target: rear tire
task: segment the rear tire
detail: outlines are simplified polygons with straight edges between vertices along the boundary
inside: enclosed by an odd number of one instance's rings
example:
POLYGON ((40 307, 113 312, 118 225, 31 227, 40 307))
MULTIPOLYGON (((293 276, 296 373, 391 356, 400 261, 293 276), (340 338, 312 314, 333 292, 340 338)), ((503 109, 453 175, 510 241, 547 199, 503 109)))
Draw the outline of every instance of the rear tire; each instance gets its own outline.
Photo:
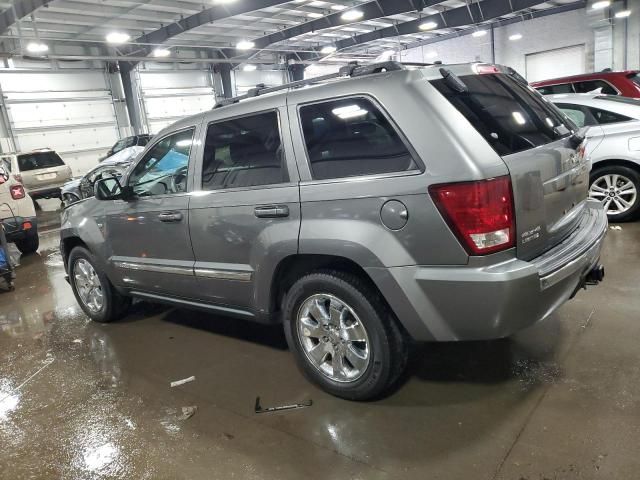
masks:
POLYGON ((640 172, 626 166, 614 165, 597 168, 590 174, 590 197, 600 201, 607 206, 607 214, 608 218, 611 223, 625 222, 635 219, 640 213, 640 172), (626 206, 628 202, 632 206, 626 206), (619 207, 624 207, 624 210, 619 207))
POLYGON ((376 290, 356 275, 334 270, 328 270, 305 275, 295 282, 283 299, 283 323, 288 344, 296 359, 298 366, 307 378, 332 395, 351 400, 371 400, 382 396, 394 386, 406 367, 409 350, 407 339, 389 308, 376 290))
POLYGON ((37 233, 28 235, 24 239, 16 241, 15 244, 18 250, 24 255, 29 255, 34 253, 38 250, 39 246, 39 237, 37 233))
POLYGON ((78 303, 87 316, 94 321, 101 323, 108 323, 122 318, 127 312, 131 304, 131 299, 118 293, 114 288, 105 274, 101 272, 93 255, 85 247, 75 247, 70 253, 68 263, 69 280, 74 294, 78 303))

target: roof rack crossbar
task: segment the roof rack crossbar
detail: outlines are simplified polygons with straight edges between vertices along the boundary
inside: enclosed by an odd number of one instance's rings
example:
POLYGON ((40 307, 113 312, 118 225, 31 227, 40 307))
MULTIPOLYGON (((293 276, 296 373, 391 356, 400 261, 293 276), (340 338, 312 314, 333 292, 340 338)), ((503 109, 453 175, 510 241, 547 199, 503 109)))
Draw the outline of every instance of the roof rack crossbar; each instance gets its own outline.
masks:
POLYGON ((389 71, 396 71, 405 69, 402 63, 390 61, 366 65, 358 65, 357 62, 353 62, 343 67, 336 73, 316 77, 308 79, 300 80, 273 87, 267 87, 263 84, 259 84, 249 90, 246 94, 226 99, 221 100, 213 107, 215 109, 237 103, 242 100, 265 94, 309 85, 337 78, 346 77, 356 77, 389 71))

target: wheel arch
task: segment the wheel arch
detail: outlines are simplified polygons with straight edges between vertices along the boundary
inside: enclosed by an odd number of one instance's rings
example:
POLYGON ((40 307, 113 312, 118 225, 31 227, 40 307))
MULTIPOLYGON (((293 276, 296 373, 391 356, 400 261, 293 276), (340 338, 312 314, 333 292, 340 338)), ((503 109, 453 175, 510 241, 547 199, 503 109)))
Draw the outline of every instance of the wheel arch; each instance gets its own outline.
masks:
POLYGON ((356 275, 364 281, 372 288, 380 294, 382 299, 386 303, 384 296, 376 284, 363 267, 354 261, 345 257, 335 255, 315 254, 294 254, 282 259, 276 267, 273 273, 270 286, 269 304, 268 306, 269 312, 274 313, 280 312, 283 297, 296 280, 302 276, 313 271, 324 270, 336 270, 350 273, 356 275))
POLYGON ((593 164, 592 170, 590 174, 590 184, 592 180, 594 172, 596 172, 607 167, 616 166, 620 166, 629 168, 635 171, 640 175, 640 164, 631 160, 623 159, 607 159, 603 160, 600 160, 593 164))

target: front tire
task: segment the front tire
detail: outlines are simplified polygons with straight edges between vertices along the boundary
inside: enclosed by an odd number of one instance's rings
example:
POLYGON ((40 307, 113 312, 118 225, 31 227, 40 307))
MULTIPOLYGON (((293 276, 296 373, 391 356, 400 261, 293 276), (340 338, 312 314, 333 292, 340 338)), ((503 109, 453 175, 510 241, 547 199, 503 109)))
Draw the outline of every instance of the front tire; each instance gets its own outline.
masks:
POLYGON ((115 290, 106 276, 97 267, 97 263, 93 255, 85 247, 75 247, 69 255, 68 266, 69 277, 73 292, 82 310, 94 321, 102 323, 108 323, 122 318, 126 313, 131 303, 131 299, 120 294, 115 290))
POLYGON ((609 221, 613 223, 630 221, 636 218, 640 212, 640 173, 631 168, 617 165, 613 165, 594 169, 590 176, 590 187, 589 194, 591 198, 601 201, 604 205, 609 221))
POLYGON ((283 299, 284 328, 288 344, 300 368, 306 377, 332 395, 351 400, 368 400, 380 397, 390 390, 396 383, 406 366, 408 355, 407 341, 395 318, 377 291, 357 276, 339 271, 323 271, 306 275, 294 283, 283 299))
POLYGON ((29 255, 34 253, 38 250, 39 246, 39 237, 37 233, 35 234, 27 235, 24 239, 15 241, 16 248, 21 252, 22 255, 29 255))

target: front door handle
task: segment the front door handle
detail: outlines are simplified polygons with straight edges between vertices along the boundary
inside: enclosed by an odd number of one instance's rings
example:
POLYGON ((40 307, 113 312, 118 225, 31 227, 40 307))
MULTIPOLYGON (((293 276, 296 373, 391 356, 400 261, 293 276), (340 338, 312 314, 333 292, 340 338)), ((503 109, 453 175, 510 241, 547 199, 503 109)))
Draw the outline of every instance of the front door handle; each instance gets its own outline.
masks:
POLYGON ((158 215, 158 219, 162 222, 169 223, 173 223, 182 221, 183 215, 179 212, 163 212, 158 215))
POLYGON ((261 218, 268 218, 289 217, 289 207, 285 205, 270 205, 268 206, 264 206, 256 207, 254 211, 256 217, 261 218))

